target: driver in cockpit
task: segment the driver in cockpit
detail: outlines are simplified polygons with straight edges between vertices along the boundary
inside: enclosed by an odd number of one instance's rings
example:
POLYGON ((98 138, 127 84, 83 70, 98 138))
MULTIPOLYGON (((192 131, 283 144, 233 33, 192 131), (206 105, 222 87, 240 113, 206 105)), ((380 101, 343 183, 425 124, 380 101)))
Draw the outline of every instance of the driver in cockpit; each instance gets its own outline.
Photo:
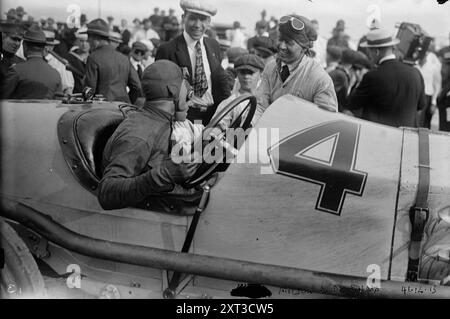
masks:
POLYGON ((103 177, 100 182, 98 197, 99 202, 104 209, 118 209, 130 206, 149 208, 148 196, 172 192, 192 176, 198 167, 200 163, 188 162, 175 163, 170 157, 172 126, 174 121, 185 121, 189 105, 189 98, 192 94, 191 86, 184 78, 182 70, 173 62, 166 60, 158 60, 143 71, 142 87, 146 100, 144 106, 136 112, 128 115, 115 131, 107 143, 103 155, 103 177))

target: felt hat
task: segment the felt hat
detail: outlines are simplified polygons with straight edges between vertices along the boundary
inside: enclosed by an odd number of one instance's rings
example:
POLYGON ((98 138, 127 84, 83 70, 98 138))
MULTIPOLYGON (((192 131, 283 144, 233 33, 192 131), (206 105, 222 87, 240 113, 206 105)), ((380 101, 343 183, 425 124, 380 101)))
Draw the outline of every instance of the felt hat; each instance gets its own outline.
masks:
POLYGON ((96 19, 94 20, 93 20, 87 24, 87 30, 82 33, 93 34, 109 39, 110 37, 108 24, 102 19, 96 19))
POLYGON ((45 45, 47 43, 45 34, 41 29, 40 27, 36 26, 31 26, 25 33, 23 37, 23 41, 26 42, 37 44, 45 45))

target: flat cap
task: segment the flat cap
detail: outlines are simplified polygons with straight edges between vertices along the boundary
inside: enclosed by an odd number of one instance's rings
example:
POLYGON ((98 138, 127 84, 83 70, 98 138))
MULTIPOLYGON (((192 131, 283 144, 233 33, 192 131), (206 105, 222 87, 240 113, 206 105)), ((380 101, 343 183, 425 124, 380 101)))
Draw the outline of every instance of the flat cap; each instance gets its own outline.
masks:
POLYGON ((350 64, 354 65, 359 57, 356 51, 355 51, 351 49, 344 49, 342 52, 341 59, 341 63, 350 64))
POLYGON ((216 15, 217 11, 217 8, 210 3, 212 2, 205 0, 181 0, 180 3, 180 7, 186 12, 191 12, 199 14, 210 17, 216 15))
POLYGON ((181 69, 178 65, 171 61, 162 59, 164 60, 157 60, 145 69, 142 80, 142 89, 147 100, 154 100, 178 97, 181 87, 183 79, 183 73, 181 69))
POLYGON ((146 44, 143 43, 139 41, 137 41, 132 44, 132 50, 139 50, 145 52, 149 51, 149 49, 146 44))
POLYGON ((356 52, 356 59, 354 65, 359 67, 363 67, 369 69, 373 68, 373 64, 369 59, 363 52, 357 51, 356 52))
POLYGON ((326 50, 328 55, 333 59, 336 60, 340 60, 342 55, 342 48, 338 46, 333 45, 329 45, 326 50))
POLYGON ((277 51, 277 45, 275 40, 271 38, 267 37, 256 37, 253 43, 253 47, 256 49, 266 52, 272 55, 276 53, 277 51))
POLYGON ((253 72, 262 71, 264 70, 264 63, 261 58, 254 54, 246 54, 241 56, 235 61, 234 65, 234 69, 236 70, 247 69, 253 71, 253 72))
POLYGON ((248 50, 245 49, 240 47, 232 47, 228 49, 226 53, 228 58, 228 62, 233 63, 241 56, 249 53, 248 50))

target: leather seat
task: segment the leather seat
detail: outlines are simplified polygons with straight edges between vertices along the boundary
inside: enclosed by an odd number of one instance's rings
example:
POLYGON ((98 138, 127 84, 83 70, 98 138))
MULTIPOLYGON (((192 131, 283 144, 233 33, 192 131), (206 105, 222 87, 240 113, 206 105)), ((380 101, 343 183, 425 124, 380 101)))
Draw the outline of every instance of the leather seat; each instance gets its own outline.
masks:
POLYGON ((120 112, 104 109, 94 109, 89 112, 84 113, 77 119, 75 128, 76 132, 75 133, 86 162, 92 173, 100 180, 102 177, 102 154, 108 140, 118 126, 123 120, 123 116, 120 112))
POLYGON ((94 193, 96 193, 99 182, 102 177, 102 161, 103 151, 109 138, 113 133, 124 118, 123 114, 118 110, 110 109, 90 109, 78 111, 69 111, 64 114, 59 121, 58 128, 58 136, 63 154, 70 169, 75 176, 86 189, 94 193))

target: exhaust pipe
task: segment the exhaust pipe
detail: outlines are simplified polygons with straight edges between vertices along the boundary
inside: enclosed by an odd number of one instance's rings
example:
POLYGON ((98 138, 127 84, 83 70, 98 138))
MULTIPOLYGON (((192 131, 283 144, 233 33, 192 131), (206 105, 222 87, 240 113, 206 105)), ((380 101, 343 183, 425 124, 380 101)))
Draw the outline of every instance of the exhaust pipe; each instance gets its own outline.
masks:
POLYGON ((55 222, 48 216, 25 204, 3 198, 1 216, 19 223, 33 230, 59 246, 83 255, 111 261, 148 267, 168 270, 196 275, 233 281, 267 285, 284 288, 303 290, 314 293, 354 298, 450 298, 450 287, 407 282, 407 283, 383 280, 380 281, 380 288, 368 288, 367 278, 310 271, 289 267, 272 265, 187 253, 183 253, 156 248, 115 242, 93 238, 76 233, 55 222), (431 293, 406 294, 406 291, 426 291, 431 293))

